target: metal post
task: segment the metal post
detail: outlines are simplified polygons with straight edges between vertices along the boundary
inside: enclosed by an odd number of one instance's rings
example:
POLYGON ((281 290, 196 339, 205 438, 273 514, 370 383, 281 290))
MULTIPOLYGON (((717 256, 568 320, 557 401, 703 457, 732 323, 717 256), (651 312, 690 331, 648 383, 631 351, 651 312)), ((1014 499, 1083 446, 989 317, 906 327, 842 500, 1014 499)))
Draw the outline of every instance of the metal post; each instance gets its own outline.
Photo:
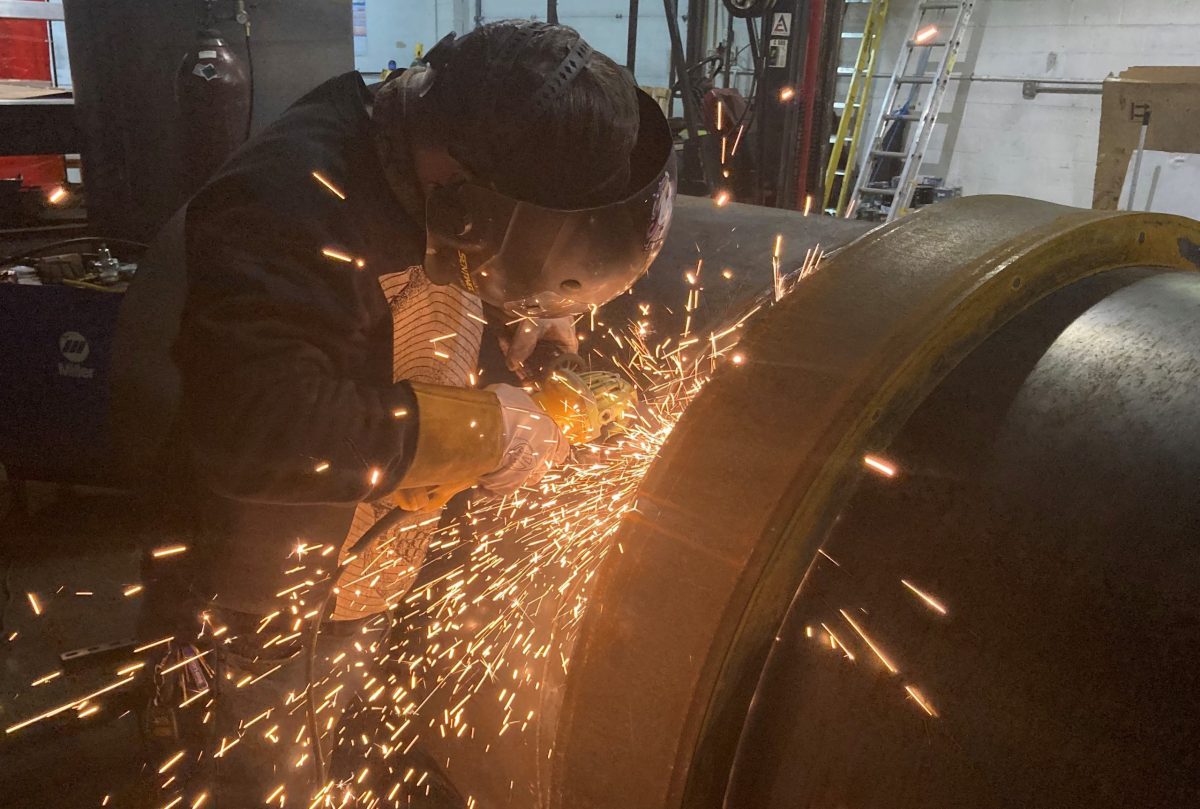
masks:
POLYGON ((677 14, 677 0, 664 0, 664 6, 671 43, 672 63, 680 85, 685 119, 690 139, 695 143, 698 150, 706 187, 711 194, 718 174, 716 167, 712 165, 711 157, 700 141, 699 126, 699 115, 690 77, 684 57, 683 44, 679 28, 677 14))
POLYGON ((794 180, 797 154, 800 119, 800 83, 804 76, 805 54, 802 47, 807 40, 810 24, 808 18, 810 0, 796 0, 792 8, 792 29, 790 33, 786 84, 797 96, 787 104, 783 119, 782 138, 779 147, 779 158, 775 189, 775 207, 784 208, 792 207, 795 188, 794 180))
POLYGON ((732 14, 727 14, 723 79, 723 86, 729 89, 731 82, 731 75, 733 66, 734 50, 733 44, 734 34, 734 19, 732 14))
POLYGON ((794 186, 790 208, 801 209, 810 190, 809 177, 815 129, 816 103, 821 72, 820 65, 825 29, 826 0, 810 0, 809 7, 808 32, 804 56, 802 80, 802 99, 803 109, 797 143, 796 166, 794 170, 794 186))
POLYGON ((705 30, 707 22, 707 0, 687 0, 687 13, 686 20, 687 24, 685 56, 688 65, 696 64, 704 58, 705 40, 705 30))
POLYGON ((554 25, 559 25, 558 12, 558 5, 557 0, 547 0, 547 22, 554 25))
POLYGON ((750 51, 753 66, 756 76, 764 68, 760 61, 759 35, 754 26, 753 18, 746 18, 745 20, 750 51))
POLYGON ((635 68, 638 34, 639 0, 629 0, 628 26, 627 55, 626 65, 629 71, 636 76, 636 72, 635 68))
POLYGON ((1141 118, 1141 124, 1138 145, 1132 174, 1130 180, 1130 189, 1128 201, 1125 210, 1130 211, 1134 210, 1137 189, 1142 165, 1151 113, 1149 104, 1134 105, 1131 109, 1131 119, 1141 118))

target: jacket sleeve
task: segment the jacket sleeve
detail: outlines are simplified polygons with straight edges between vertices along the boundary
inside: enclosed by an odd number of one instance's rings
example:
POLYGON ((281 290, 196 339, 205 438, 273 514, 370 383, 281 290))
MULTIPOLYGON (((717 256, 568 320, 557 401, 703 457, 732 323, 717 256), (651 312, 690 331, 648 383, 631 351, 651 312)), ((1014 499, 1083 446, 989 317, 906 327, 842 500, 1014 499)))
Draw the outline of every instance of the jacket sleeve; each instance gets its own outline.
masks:
POLYGON ((404 474, 416 446, 417 416, 414 394, 406 383, 382 385, 367 372, 367 361, 387 310, 374 275, 321 255, 320 245, 338 243, 318 225, 276 215, 266 206, 242 206, 232 211, 202 212, 188 222, 188 301, 174 354, 182 376, 181 428, 199 480, 218 495, 246 501, 298 504, 343 504, 375 499, 393 490, 404 474))

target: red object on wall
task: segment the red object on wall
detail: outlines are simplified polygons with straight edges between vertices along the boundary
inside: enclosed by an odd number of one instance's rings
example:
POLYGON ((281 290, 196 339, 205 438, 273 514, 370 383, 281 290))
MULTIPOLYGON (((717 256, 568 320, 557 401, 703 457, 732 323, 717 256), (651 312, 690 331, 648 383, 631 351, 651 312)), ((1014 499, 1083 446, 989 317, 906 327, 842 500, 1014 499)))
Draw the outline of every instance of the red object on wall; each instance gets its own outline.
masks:
MULTIPOLYGON (((0 19, 0 79, 48 82, 52 79, 49 24, 43 20, 0 19)), ((65 177, 65 161, 61 155, 53 156, 36 156, 0 157, 0 179, 22 177, 26 186, 37 186, 61 183, 65 177)))

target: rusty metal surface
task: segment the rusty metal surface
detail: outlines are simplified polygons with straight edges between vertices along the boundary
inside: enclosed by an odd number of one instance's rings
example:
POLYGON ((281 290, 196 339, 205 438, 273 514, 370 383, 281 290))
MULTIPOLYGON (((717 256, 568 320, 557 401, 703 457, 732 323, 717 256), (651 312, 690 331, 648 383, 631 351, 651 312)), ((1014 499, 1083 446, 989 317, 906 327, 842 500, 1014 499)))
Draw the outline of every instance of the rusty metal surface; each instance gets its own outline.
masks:
POLYGON ((641 489, 638 515, 622 529, 624 554, 612 557, 602 574, 575 653, 553 752, 554 807, 720 807, 749 705, 776 632, 821 542, 861 478, 863 454, 888 446, 915 409, 958 363, 1006 322, 1055 291, 1105 270, 1136 265, 1195 270, 1200 225, 1177 217, 1084 211, 1011 197, 976 197, 936 206, 869 234, 841 252, 783 302, 753 323, 741 345, 748 362, 722 372, 688 411, 641 489))

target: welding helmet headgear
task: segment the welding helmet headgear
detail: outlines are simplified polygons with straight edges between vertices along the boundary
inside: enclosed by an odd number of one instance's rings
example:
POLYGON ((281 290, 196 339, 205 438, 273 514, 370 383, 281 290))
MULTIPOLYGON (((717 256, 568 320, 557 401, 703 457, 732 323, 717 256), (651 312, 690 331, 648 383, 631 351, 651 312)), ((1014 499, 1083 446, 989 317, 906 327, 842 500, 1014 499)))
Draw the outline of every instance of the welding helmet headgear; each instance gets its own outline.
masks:
MULTIPOLYGON (((676 189, 676 173, 673 144, 667 121, 656 101, 638 89, 639 132, 629 157, 629 178, 613 203, 570 209, 549 207, 518 199, 476 180, 432 189, 426 200, 427 236, 426 273, 434 283, 458 285, 507 312, 534 317, 556 317, 587 312, 627 291, 647 269, 661 249, 671 220, 676 189)), ((529 134, 551 105, 590 62, 592 51, 581 38, 560 65, 530 99, 524 114, 508 117, 521 123, 508 131, 489 132, 490 160, 502 160, 508 147, 529 134)), ((429 75, 422 77, 422 92, 427 93, 437 84, 437 75, 452 62, 454 41, 449 37, 428 53, 429 75)), ((505 44, 498 61, 511 60, 528 39, 519 35, 522 30, 537 30, 534 24, 522 27, 505 44)), ((452 143, 450 153, 473 170, 481 160, 477 154, 459 156, 452 143)), ((478 175, 488 177, 486 166, 478 175)))

